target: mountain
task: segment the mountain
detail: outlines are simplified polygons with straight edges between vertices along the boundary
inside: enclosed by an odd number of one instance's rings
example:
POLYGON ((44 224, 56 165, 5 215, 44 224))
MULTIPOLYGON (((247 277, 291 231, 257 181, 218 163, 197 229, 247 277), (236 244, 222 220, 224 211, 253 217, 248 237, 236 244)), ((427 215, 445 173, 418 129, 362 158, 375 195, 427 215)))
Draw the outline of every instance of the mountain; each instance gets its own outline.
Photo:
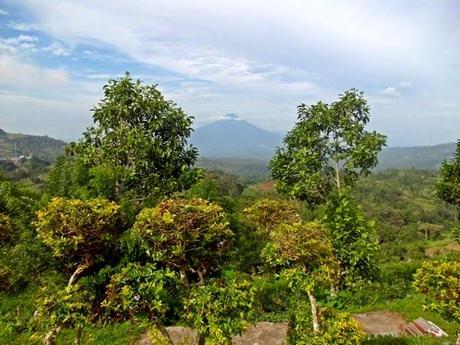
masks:
POLYGON ((444 160, 452 158, 456 148, 456 143, 447 143, 438 145, 430 146, 406 147, 395 147, 385 148, 379 155, 379 163, 377 170, 412 168, 430 170, 438 169, 444 160))
POLYGON ((282 135, 262 129, 246 121, 237 119, 234 114, 229 114, 225 120, 219 121, 197 128, 193 134, 190 141, 197 147, 201 156, 209 158, 255 158, 261 160, 266 160, 272 157, 276 147, 282 144, 282 135))
POLYGON ((32 156, 50 162, 54 161, 59 155, 63 153, 63 150, 66 144, 64 141, 51 138, 47 136, 40 136, 21 134, 16 134, 8 133, 1 129, 0 130, 0 160, 9 160, 16 157, 23 156, 32 156))

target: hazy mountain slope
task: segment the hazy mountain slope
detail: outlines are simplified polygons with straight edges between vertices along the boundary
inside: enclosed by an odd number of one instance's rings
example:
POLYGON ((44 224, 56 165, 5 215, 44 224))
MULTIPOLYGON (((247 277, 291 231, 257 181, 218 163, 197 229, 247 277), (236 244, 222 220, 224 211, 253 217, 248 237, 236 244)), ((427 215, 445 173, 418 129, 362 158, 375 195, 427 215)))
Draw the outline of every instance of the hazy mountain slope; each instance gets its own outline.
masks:
POLYGON ((431 170, 438 169, 443 160, 452 158, 455 151, 456 143, 446 143, 448 144, 443 144, 431 146, 409 147, 402 147, 386 148, 379 154, 379 165, 376 170, 411 168, 431 170))
POLYGON ((8 133, 0 129, 0 160, 12 159, 15 155, 19 156, 23 155, 27 156, 31 155, 44 160, 51 161, 55 160, 63 151, 66 144, 64 141, 51 138, 47 136, 40 136, 20 134, 14 134, 8 133))
POLYGON ((199 149, 199 152, 202 157, 217 157, 248 158, 267 159, 271 158, 276 147, 280 145, 283 137, 279 134, 267 131, 245 121, 233 119, 228 119, 219 121, 197 128, 193 134, 190 141, 199 149))

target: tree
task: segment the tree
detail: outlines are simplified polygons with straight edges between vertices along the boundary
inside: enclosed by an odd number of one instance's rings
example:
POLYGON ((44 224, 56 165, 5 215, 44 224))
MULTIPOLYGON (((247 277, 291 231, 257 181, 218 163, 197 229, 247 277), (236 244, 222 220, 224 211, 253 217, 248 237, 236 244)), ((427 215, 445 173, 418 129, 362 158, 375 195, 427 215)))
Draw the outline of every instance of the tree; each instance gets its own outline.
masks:
POLYGON ((312 222, 308 223, 303 223, 291 224, 281 223, 271 230, 269 235, 270 239, 263 252, 263 256, 269 265, 282 269, 282 273, 290 283, 291 288, 302 297, 306 293, 310 302, 313 328, 314 333, 318 333, 320 329, 317 301, 315 295, 315 290, 321 287, 330 286, 336 278, 337 267, 337 263, 333 255, 333 250, 322 225, 317 222, 312 222))
POLYGON ((434 261, 432 262, 424 262, 421 268, 416 271, 413 284, 416 290, 424 294, 428 303, 426 307, 434 311, 438 312, 446 318, 451 320, 460 321, 460 261, 452 261, 444 262, 434 261))
POLYGON ((377 276, 376 255, 378 251, 377 241, 373 238, 374 232, 374 222, 365 219, 360 207, 355 203, 351 196, 351 192, 349 188, 342 188, 339 192, 335 194, 326 206, 323 222, 326 228, 333 247, 333 252, 339 263, 339 277, 335 287, 344 286, 351 287, 360 282, 365 282, 369 281, 377 276))
POLYGON ((339 96, 339 100, 329 104, 321 102, 310 106, 302 104, 298 107, 298 120, 295 126, 284 139, 284 147, 277 149, 270 165, 271 173, 277 184, 277 189, 284 194, 303 200, 314 206, 327 200, 332 191, 339 190, 344 186, 352 186, 359 176, 368 174, 378 163, 377 154, 386 144, 386 137, 376 132, 366 131, 365 127, 369 121, 369 107, 361 92, 352 89, 339 96))
POLYGON ((178 199, 167 200, 160 203, 154 208, 145 208, 140 212, 132 229, 132 235, 139 243, 141 249, 148 257, 159 263, 179 272, 184 285, 189 286, 189 280, 192 275, 197 275, 200 282, 204 282, 205 276, 215 270, 221 259, 226 253, 233 236, 222 207, 202 199, 197 198, 188 200, 178 199))
MULTIPOLYGON (((109 81, 104 87, 104 98, 92 109, 94 125, 85 132, 78 143, 72 143, 66 150, 71 154, 76 155, 91 167, 99 167, 99 173, 103 171, 112 173, 114 197, 117 201, 127 192, 131 197, 141 199, 151 196, 156 197, 170 194, 188 187, 194 182, 196 175, 193 166, 197 157, 197 149, 187 144, 187 140, 191 133, 192 117, 186 115, 183 110, 171 101, 165 100, 156 85, 148 86, 144 85, 138 80, 134 82, 128 72, 123 78, 109 81)), ((104 186, 104 191, 109 187, 104 186)))
POLYGON ((206 344, 213 345, 224 345, 231 344, 231 335, 240 334, 246 329, 249 324, 248 320, 253 317, 253 306, 255 291, 250 282, 248 281, 235 278, 230 279, 213 279, 209 281, 204 285, 200 285, 191 290, 190 295, 185 302, 186 318, 198 333, 197 345, 203 345, 206 339, 206 344))
POLYGON ((38 237, 44 244, 51 248, 55 257, 63 258, 77 264, 77 268, 69 279, 69 286, 79 277, 79 275, 91 266, 94 260, 93 256, 99 253, 103 250, 118 231, 118 227, 120 218, 119 210, 119 206, 112 202, 102 199, 81 200, 75 199, 53 198, 51 202, 42 210, 37 213, 37 218, 35 225, 37 229, 38 237))
POLYGON ((436 185, 436 192, 438 197, 443 200, 449 204, 453 205, 458 207, 458 213, 457 220, 460 220, 460 139, 457 143, 456 152, 454 158, 450 161, 444 161, 441 166, 440 173, 440 178, 436 185))
POLYGON ((281 223, 298 223, 302 221, 296 207, 292 201, 280 199, 261 199, 256 201, 253 205, 245 209, 244 211, 248 219, 254 223, 259 231, 267 233, 271 231, 275 226, 281 223))
MULTIPOLYGON (((81 328, 83 324, 79 302, 72 302, 73 298, 83 302, 85 298, 78 297, 85 292, 78 287, 73 287, 83 272, 89 269, 94 263, 94 255, 102 253, 118 230, 119 214, 119 206, 114 203, 103 199, 81 200, 75 199, 53 198, 45 208, 37 213, 37 219, 34 224, 37 228, 38 238, 46 245, 52 249, 54 256, 63 259, 76 267, 68 282, 67 287, 42 301, 42 308, 47 311, 53 318, 53 322, 49 323, 52 328, 45 336, 45 345, 51 345, 55 343, 55 339, 61 328, 67 325, 78 325, 76 342, 79 343, 81 335, 81 328), (73 296, 76 291, 80 294, 73 296), (49 305, 47 301, 51 301, 49 305)), ((81 308, 90 308, 81 304, 81 308)))

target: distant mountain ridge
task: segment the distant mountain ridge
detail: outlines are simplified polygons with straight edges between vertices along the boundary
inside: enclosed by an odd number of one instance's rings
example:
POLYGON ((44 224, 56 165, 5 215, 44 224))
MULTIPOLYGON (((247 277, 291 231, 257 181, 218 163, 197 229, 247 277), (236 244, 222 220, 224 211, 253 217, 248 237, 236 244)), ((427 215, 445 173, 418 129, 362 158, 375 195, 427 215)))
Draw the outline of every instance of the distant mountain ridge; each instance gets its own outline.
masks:
POLYGON ((430 146, 398 147, 391 147, 383 149, 379 156, 379 163, 377 170, 397 169, 412 168, 428 170, 438 169, 443 161, 450 159, 453 157, 456 147, 456 143, 447 143, 430 146))
POLYGON ((200 156, 210 158, 245 158, 268 159, 272 157, 276 147, 282 144, 282 135, 262 129, 246 121, 235 119, 235 117, 230 117, 227 119, 219 121, 197 128, 190 138, 190 142, 198 148, 200 156))
MULTIPOLYGON (((266 171, 267 161, 271 159, 277 146, 282 146, 282 135, 262 129, 244 120, 238 120, 236 115, 230 113, 226 119, 197 128, 189 141, 197 147, 202 158, 201 163, 206 166, 222 166, 225 170, 230 166, 235 167, 238 159, 242 159, 241 165, 249 166, 249 160, 254 160, 250 165, 252 171, 262 171, 263 167, 266 171), (224 159, 231 160, 231 164, 223 163, 224 159)), ((379 164, 376 170, 397 169, 411 168, 432 170, 438 168, 443 160, 450 159, 455 151, 455 142, 431 146, 403 147, 386 147, 379 155, 379 164)))
POLYGON ((66 142, 46 136, 42 136, 22 134, 18 134, 8 133, 0 128, 0 160, 9 160, 21 156, 33 156, 50 162, 54 161, 57 157, 63 153, 66 142))
MULTIPOLYGON (((269 177, 268 162, 272 157, 276 147, 282 145, 282 135, 262 129, 248 122, 231 117, 196 129, 191 138, 190 142, 199 148, 200 157, 196 165, 210 169, 219 169, 226 172, 253 178, 265 178, 269 177)), ((438 169, 442 161, 453 157, 456 146, 455 142, 431 146, 403 147, 393 147, 385 148, 379 155, 379 164, 376 170, 399 169, 407 169, 412 168, 430 170, 438 169)), ((33 156, 51 162, 63 153, 66 142, 46 136, 7 133, 0 128, 0 160, 10 160, 16 156, 33 156)))

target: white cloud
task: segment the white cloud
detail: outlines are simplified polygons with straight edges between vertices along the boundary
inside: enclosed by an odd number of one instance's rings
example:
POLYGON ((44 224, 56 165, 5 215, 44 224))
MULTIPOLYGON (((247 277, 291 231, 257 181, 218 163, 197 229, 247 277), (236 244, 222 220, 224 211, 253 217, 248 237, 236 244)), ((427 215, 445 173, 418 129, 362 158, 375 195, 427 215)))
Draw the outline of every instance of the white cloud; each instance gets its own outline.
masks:
POLYGON ((37 52, 37 46, 38 38, 32 36, 24 35, 18 35, 20 36, 5 38, 0 38, 0 53, 5 52, 11 54, 20 53, 18 52, 24 53, 37 52))
POLYGON ((30 23, 18 22, 13 22, 15 21, 8 23, 8 27, 17 31, 22 31, 26 32, 33 31, 37 29, 36 25, 30 23))
POLYGON ((59 42, 56 41, 45 47, 41 48, 42 51, 49 52, 57 56, 70 56, 72 52, 71 48, 59 42))
POLYGON ((40 67, 33 64, 21 61, 17 56, 2 54, 0 57, 0 85, 15 88, 37 89, 39 90, 47 87, 64 85, 69 82, 69 77, 66 71, 62 69, 49 69, 40 67))
POLYGON ((10 14, 6 11, 2 9, 0 9, 0 15, 8 15, 10 14))
MULTIPOLYGON (((377 104, 375 116, 392 124, 398 122, 399 106, 405 101, 404 107, 411 110, 411 114, 423 114, 420 123, 434 122, 439 113, 439 104, 444 100, 455 99, 460 79, 458 66, 460 29, 453 1, 437 2, 399 1, 347 1, 261 0, 190 1, 186 0, 139 0, 135 6, 122 0, 112 0, 109 7, 103 2, 89 1, 19 0, 35 19, 34 23, 10 23, 18 29, 33 29, 61 43, 65 47, 83 47, 84 53, 77 57, 87 63, 106 61, 108 65, 123 58, 129 65, 148 66, 163 73, 151 83, 158 81, 167 94, 197 116, 197 122, 205 122, 222 114, 233 112, 264 127, 287 129, 295 119, 295 106, 301 102, 310 103, 321 99, 329 101, 345 89, 352 87, 363 89, 372 104, 377 104), (169 77, 183 80, 163 83, 169 77), (374 85, 387 86, 379 91, 374 85)), ((97 85, 114 69, 95 67, 93 72, 78 72, 90 83, 97 85)), ((0 49, 13 54, 26 47, 0 41, 0 49)), ((56 50, 61 57, 70 52, 56 50)), ((20 42, 23 44, 39 44, 35 42, 20 42)))
POLYGON ((399 89, 395 87, 388 87, 380 91, 380 94, 387 97, 396 97, 400 96, 401 93, 399 89))
POLYGON ((90 74, 86 76, 86 78, 94 80, 107 80, 111 78, 112 77, 108 74, 90 74))

